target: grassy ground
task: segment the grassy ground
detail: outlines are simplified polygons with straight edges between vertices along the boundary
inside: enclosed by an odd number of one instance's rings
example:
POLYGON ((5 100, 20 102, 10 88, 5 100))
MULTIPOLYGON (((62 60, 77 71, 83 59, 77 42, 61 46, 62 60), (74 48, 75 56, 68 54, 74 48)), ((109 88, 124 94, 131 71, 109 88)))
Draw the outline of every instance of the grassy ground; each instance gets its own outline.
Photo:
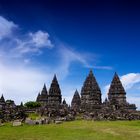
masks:
POLYGON ((116 121, 112 122, 108 121, 104 122, 84 121, 75 121, 71 122, 66 122, 62 124, 57 124, 41 125, 31 126, 25 125, 17 127, 12 127, 11 125, 7 125, 0 127, 0 140, 140 140, 140 121, 116 121))

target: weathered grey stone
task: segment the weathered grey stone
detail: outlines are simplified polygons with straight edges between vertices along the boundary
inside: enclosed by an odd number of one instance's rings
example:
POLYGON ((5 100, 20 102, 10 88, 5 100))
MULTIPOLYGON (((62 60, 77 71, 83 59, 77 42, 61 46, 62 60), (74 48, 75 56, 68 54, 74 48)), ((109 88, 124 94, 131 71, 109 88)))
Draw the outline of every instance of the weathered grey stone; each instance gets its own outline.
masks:
POLYGON ((36 123, 36 121, 34 120, 29 119, 31 118, 26 118, 25 123, 29 125, 35 125, 36 123))
POLYGON ((66 121, 66 117, 58 117, 54 120, 57 121, 66 121))
POLYGON ((42 119, 33 120, 35 121, 35 124, 43 124, 42 121, 42 119))
POLYGON ((56 119, 55 124, 62 124, 64 122, 62 121, 57 120, 56 119))
POLYGON ((46 119, 45 122, 45 124, 49 124, 50 123, 50 119, 46 119))
POLYGON ((3 124, 2 122, 0 125, 1 128, 1 126, 5 126, 4 122, 3 124))
POLYGON ((12 126, 21 126, 22 124, 22 122, 18 120, 14 120, 16 121, 13 121, 12 126))
POLYGON ((66 117, 66 121, 71 121, 75 120, 75 118, 72 114, 68 114, 66 117))

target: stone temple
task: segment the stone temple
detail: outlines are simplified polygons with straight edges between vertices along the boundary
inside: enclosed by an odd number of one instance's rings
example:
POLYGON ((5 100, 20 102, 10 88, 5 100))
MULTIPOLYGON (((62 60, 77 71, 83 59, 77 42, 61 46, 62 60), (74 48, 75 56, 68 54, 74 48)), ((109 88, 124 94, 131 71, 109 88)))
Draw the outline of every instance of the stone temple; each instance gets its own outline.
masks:
POLYGON ((44 86, 41 92, 41 94, 39 93, 36 100, 37 102, 41 103, 41 105, 45 107, 46 106, 50 108, 59 108, 61 104, 62 100, 61 90, 59 86, 59 83, 58 83, 56 75, 55 74, 51 84, 49 91, 48 92, 45 83, 44 86))
POLYGON ((42 116, 55 117, 62 117, 66 119, 64 120, 70 120, 74 119, 77 115, 82 117, 84 119, 105 120, 133 120, 140 119, 140 112, 136 110, 136 105, 134 104, 127 103, 126 92, 121 82, 117 73, 115 73, 109 89, 107 95, 106 99, 102 102, 102 95, 101 90, 95 77, 92 71, 91 69, 85 80, 81 89, 81 93, 76 90, 74 94, 70 105, 67 104, 65 98, 62 102, 62 96, 60 86, 56 76, 55 74, 51 83, 50 88, 47 89, 45 83, 43 87, 43 88, 36 98, 36 102, 40 103, 41 107, 36 108, 32 110, 29 109, 23 106, 23 104, 19 106, 15 105, 14 101, 8 100, 6 102, 2 94, 0 101, 0 119, 5 119, 4 115, 2 114, 6 113, 6 116, 11 116, 11 112, 13 116, 13 118, 9 118, 14 120, 14 113, 19 115, 16 116, 20 118, 27 116, 26 115, 26 113, 32 111, 36 112, 42 115, 42 116))
POLYGON ((81 91, 81 109, 87 111, 97 110, 101 108, 101 91, 97 82, 91 70, 85 81, 81 91))
POLYGON ((78 111, 80 111, 81 101, 80 96, 77 90, 76 90, 74 94, 73 98, 71 102, 71 109, 77 112, 78 111))
POLYGON ((108 94, 108 98, 111 103, 115 102, 114 103, 122 104, 126 104, 126 93, 118 76, 116 72, 111 83, 110 88, 108 94))
POLYGON ((39 93, 37 97, 36 101, 42 104, 42 105, 46 105, 48 101, 48 94, 47 89, 45 83, 41 92, 41 94, 39 93))
POLYGON ((116 72, 111 83, 108 94, 108 103, 109 101, 110 105, 113 105, 115 109, 122 109, 120 108, 124 109, 131 110, 136 110, 136 106, 133 104, 129 104, 126 99, 126 93, 117 73, 116 72))
POLYGON ((62 101, 62 97, 60 88, 57 80, 56 75, 55 75, 53 79, 49 90, 48 101, 48 106, 52 107, 59 108, 60 105, 62 101))

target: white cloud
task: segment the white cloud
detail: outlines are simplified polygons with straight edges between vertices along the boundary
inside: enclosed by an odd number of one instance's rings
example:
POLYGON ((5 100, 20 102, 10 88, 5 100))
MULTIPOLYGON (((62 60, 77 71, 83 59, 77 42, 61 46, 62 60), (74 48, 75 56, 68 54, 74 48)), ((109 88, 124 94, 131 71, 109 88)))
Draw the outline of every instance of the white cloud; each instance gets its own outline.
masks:
POLYGON ((133 87, 135 84, 140 83, 140 73, 131 73, 121 76, 121 80, 123 85, 124 85, 125 89, 129 89, 133 87))
POLYGON ((15 42, 16 42, 16 46, 15 47, 12 51, 13 54, 17 54, 15 55, 21 57, 22 56, 30 53, 31 54, 38 54, 42 51, 37 47, 36 47, 34 43, 31 42, 33 41, 28 39, 30 38, 25 38, 27 39, 19 40, 21 39, 16 39, 15 42))
POLYGON ((0 17, 0 40, 6 37, 9 37, 12 33, 14 29, 18 27, 14 22, 10 21, 8 21, 8 20, 1 16, 0 17))
POLYGON ((37 55, 42 53, 42 49, 47 48, 51 48, 54 46, 49 38, 49 34, 45 31, 39 30, 35 32, 26 33, 21 35, 20 32, 17 37, 17 35, 14 29, 18 29, 19 26, 17 25, 12 21, 10 21, 5 18, 1 16, 0 17, 0 42, 1 47, 0 49, 1 53, 0 55, 2 55, 2 51, 5 56, 4 52, 11 54, 9 55, 15 57, 20 57, 27 54, 31 53, 32 54, 37 54, 37 55), (8 40, 5 40, 6 39, 8 40))
POLYGON ((39 30, 40 31, 38 31, 34 33, 30 32, 28 35, 27 34, 25 38, 22 38, 22 40, 18 38, 15 39, 16 45, 16 46, 13 51, 14 53, 17 52, 21 55, 30 54, 28 53, 36 54, 40 54, 42 53, 42 49, 45 48, 52 48, 53 46, 53 45, 50 39, 49 38, 49 34, 47 32, 39 30))
POLYGON ((136 106, 140 111, 140 97, 130 96, 128 96, 127 99, 129 103, 136 104, 136 106))
POLYGON ((110 84, 109 84, 105 86, 104 89, 104 94, 107 94, 109 90, 110 86, 110 84))
POLYGON ((31 41, 36 47, 40 48, 44 47, 51 48, 53 47, 53 45, 50 40, 49 38, 49 34, 46 32, 44 32, 40 30, 34 33, 29 33, 29 35, 32 39, 32 41, 31 41))

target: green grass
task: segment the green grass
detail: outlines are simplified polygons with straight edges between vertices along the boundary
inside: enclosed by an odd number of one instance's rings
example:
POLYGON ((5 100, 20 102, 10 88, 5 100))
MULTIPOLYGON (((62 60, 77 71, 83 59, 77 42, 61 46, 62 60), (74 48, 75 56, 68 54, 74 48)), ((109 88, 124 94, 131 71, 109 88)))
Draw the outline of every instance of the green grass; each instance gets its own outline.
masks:
POLYGON ((140 140, 140 121, 90 121, 78 120, 80 121, 67 122, 60 124, 39 125, 33 126, 24 125, 19 127, 12 127, 10 124, 0 127, 0 140, 140 140))
POLYGON ((33 120, 35 120, 41 118, 41 116, 35 113, 30 113, 28 117, 33 120))

